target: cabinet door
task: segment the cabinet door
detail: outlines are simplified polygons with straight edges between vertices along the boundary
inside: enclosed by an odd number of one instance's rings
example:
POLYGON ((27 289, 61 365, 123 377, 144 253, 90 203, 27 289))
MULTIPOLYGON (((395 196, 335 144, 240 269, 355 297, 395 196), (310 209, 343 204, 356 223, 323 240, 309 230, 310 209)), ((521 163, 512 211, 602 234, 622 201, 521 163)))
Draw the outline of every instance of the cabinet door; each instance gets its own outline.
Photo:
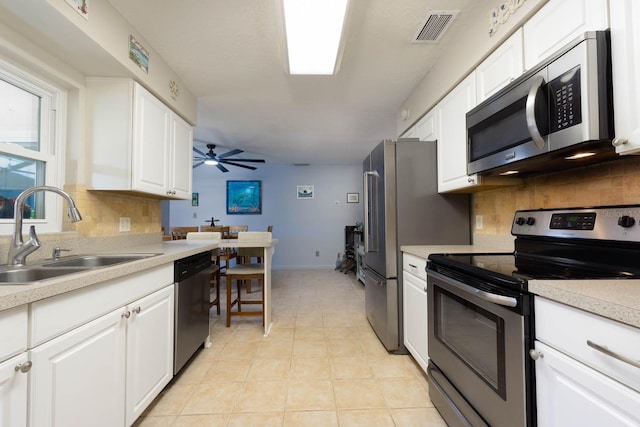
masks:
POLYGON ((124 310, 120 309, 103 316, 39 346, 30 351, 30 359, 33 363, 31 374, 29 391, 30 397, 29 426, 99 426, 110 427, 122 425, 124 421, 125 361, 126 323, 121 317, 124 310))
POLYGON ((479 104, 505 86, 523 73, 523 41, 522 30, 520 29, 503 43, 486 59, 476 68, 477 96, 477 103, 479 104))
POLYGON ((525 69, 530 69, 570 41, 586 31, 593 30, 603 30, 609 28, 607 4, 607 0, 551 0, 524 25, 524 47, 525 69))
POLYGON ((418 363, 426 372, 428 362, 427 327, 427 286, 426 281, 420 279, 407 271, 403 271, 403 309, 404 337, 405 345, 418 363))
POLYGON ((418 123, 416 126, 416 136, 422 141, 434 141, 438 139, 436 112, 434 108, 428 112, 418 123))
POLYGON ((614 427, 619 426, 640 426, 640 393, 633 390, 536 340, 536 349, 542 352, 542 357, 535 361, 536 374, 537 414, 539 427, 594 426, 614 427))
POLYGON ((174 198, 190 200, 192 196, 192 187, 193 131, 191 126, 185 121, 174 113, 171 113, 171 139, 169 160, 170 164, 170 177, 171 182, 169 188, 172 192, 174 198))
POLYGON ((616 150, 618 154, 636 154, 640 152, 640 84, 637 79, 640 74, 640 14, 640 3, 636 0, 616 0, 610 2, 612 63, 613 81, 615 134, 616 150))
POLYGON ((126 425, 131 425, 173 377, 174 304, 174 287, 172 285, 130 304, 126 309, 130 314, 127 323, 127 353, 126 406, 126 425))
POLYGON ((436 107, 439 136, 438 143, 438 192, 444 192, 457 190, 477 184, 477 175, 467 176, 467 146, 466 113, 476 105, 475 98, 476 93, 475 82, 475 73, 471 73, 442 100, 436 107))
POLYGON ((25 352, 0 364, 0 427, 15 427, 27 425, 27 406, 28 394, 27 396, 28 373, 21 372, 17 367, 21 366, 27 362, 27 353, 25 352))
POLYGON ((170 110, 158 99, 138 84, 134 84, 133 151, 132 189, 135 190, 163 196, 172 195, 167 193, 169 182, 169 165, 168 161, 169 145, 169 122, 170 110))

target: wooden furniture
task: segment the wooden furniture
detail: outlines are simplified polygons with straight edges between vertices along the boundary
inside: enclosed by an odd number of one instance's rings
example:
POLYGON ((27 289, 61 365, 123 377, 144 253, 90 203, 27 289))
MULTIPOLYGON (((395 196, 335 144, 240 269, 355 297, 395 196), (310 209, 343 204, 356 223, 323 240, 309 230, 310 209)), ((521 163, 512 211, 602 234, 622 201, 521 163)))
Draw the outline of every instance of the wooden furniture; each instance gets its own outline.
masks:
MULTIPOLYGON (((220 304, 221 306, 220 295, 220 281, 221 277, 220 270, 220 265, 216 261, 216 264, 213 268, 210 278, 210 289, 215 289, 215 298, 210 303, 210 308, 216 306, 217 315, 220 315, 221 311, 220 304)), ((188 240, 221 240, 221 232, 188 232, 186 238, 188 240)))
POLYGON ((198 228, 199 227, 196 226, 192 227, 171 227, 170 232, 173 241, 174 240, 182 240, 187 238, 187 233, 194 232, 198 232, 198 228))
POLYGON ((229 238, 234 239, 238 238, 237 237, 239 232, 244 232, 248 231, 248 225, 237 225, 233 226, 228 226, 229 232, 229 238))
MULTIPOLYGON (((231 317, 236 316, 245 316, 258 315, 262 316, 263 326, 265 322, 265 264, 259 263, 241 263, 226 269, 226 275, 228 279, 226 290, 226 327, 230 326, 231 317), (249 284, 253 280, 259 280, 261 284, 261 295, 259 300, 242 300, 242 282, 246 280, 249 284), (242 311, 242 304, 260 304, 263 309, 256 311, 242 311), (237 292, 236 298, 232 300, 232 286, 235 279, 237 292), (237 306, 237 311, 232 311, 233 306, 237 306)), ((238 232, 238 244, 247 244, 271 241, 271 232, 238 232)), ((242 259, 247 259, 251 249, 255 248, 251 246, 242 246, 238 248, 239 257, 242 253, 242 259)), ((264 255, 264 250, 262 250, 259 255, 264 255)))

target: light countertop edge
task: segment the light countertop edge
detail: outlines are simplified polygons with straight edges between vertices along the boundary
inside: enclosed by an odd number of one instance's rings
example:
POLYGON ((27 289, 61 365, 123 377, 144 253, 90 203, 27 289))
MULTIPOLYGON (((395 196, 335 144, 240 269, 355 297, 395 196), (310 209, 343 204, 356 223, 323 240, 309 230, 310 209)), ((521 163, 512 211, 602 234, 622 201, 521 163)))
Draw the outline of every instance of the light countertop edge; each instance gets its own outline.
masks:
MULTIPOLYGON (((628 279, 598 279, 594 280, 529 280, 529 291, 536 295, 639 328, 640 328, 640 280, 628 279)), ((511 252, 513 249, 503 245, 411 245, 401 247, 401 251, 426 259, 430 254, 441 253, 474 253, 511 252)))
MULTIPOLYGON (((86 287, 170 263, 182 258, 223 247, 272 247, 279 242, 276 238, 268 242, 245 242, 241 244, 236 240, 207 241, 203 240, 180 240, 125 247, 120 251, 103 252, 110 254, 125 253, 129 254, 138 253, 151 253, 160 255, 133 261, 57 277, 28 284, 12 285, 0 285, 0 311, 8 309, 57 295, 86 287)), ((91 252, 96 255, 99 252, 91 252)))

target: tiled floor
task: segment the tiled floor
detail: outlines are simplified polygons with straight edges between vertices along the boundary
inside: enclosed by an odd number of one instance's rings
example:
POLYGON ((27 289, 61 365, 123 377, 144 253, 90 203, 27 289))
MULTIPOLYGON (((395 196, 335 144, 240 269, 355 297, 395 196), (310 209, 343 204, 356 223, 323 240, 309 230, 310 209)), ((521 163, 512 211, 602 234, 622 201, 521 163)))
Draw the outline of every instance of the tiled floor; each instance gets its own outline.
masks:
POLYGON ((224 308, 221 317, 212 314, 211 337, 213 344, 211 348, 202 350, 168 386, 137 422, 135 427, 168 426, 272 426, 365 427, 388 426, 447 426, 429 401, 426 377, 410 356, 389 355, 383 347, 367 322, 364 312, 364 287, 352 274, 346 275, 333 270, 273 271, 273 326, 271 334, 264 338, 259 317, 233 318, 231 328, 226 328, 224 322, 224 308))

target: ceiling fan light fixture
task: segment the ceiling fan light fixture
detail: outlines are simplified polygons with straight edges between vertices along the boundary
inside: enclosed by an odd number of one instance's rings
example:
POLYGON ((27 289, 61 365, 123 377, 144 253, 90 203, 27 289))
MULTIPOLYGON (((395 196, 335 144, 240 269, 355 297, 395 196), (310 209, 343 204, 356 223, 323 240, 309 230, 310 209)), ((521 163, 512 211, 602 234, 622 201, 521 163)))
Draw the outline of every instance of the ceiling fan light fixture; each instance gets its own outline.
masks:
POLYGON ((289 70, 290 74, 309 75, 331 75, 335 73, 349 0, 283 0, 283 7, 289 70))
POLYGON ((213 159, 208 159, 203 162, 207 165, 209 165, 214 166, 219 164, 219 162, 217 160, 213 159))

